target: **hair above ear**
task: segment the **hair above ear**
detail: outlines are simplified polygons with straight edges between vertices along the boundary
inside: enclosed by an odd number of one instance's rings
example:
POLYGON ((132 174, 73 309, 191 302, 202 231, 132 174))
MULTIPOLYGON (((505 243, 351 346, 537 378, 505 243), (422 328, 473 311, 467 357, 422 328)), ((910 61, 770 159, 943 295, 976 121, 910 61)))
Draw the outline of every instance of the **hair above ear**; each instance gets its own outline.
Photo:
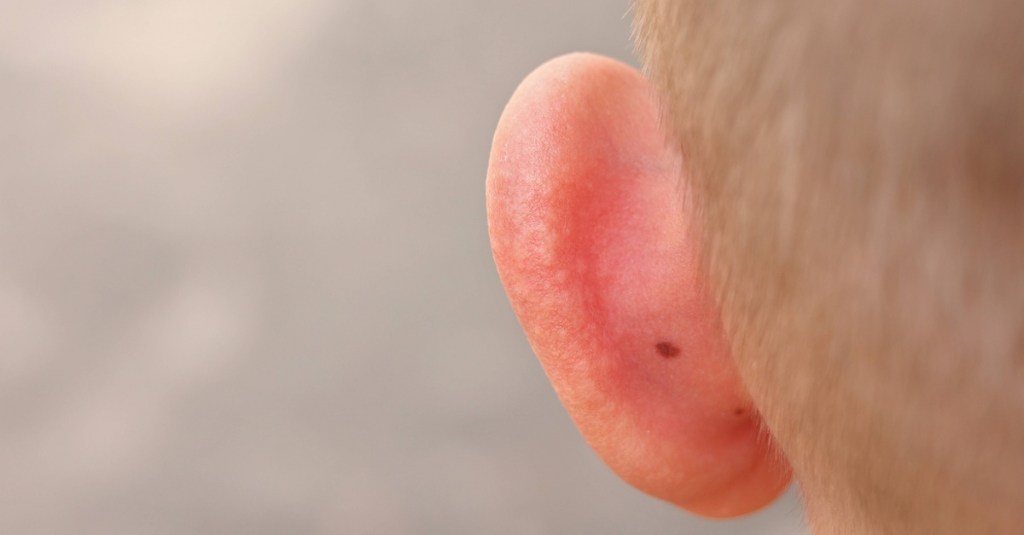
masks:
POLYGON ((736 372, 721 330, 717 308, 707 290, 700 263, 700 237, 678 148, 668 142, 660 127, 661 116, 650 86, 636 70, 612 60, 588 54, 573 54, 550 61, 529 75, 515 92, 502 115, 494 137, 487 181, 488 225, 495 262, 512 305, 533 348, 565 407, 590 445, 625 480, 644 491, 704 516, 729 517, 753 511, 772 501, 789 484, 789 466, 777 455, 736 372))

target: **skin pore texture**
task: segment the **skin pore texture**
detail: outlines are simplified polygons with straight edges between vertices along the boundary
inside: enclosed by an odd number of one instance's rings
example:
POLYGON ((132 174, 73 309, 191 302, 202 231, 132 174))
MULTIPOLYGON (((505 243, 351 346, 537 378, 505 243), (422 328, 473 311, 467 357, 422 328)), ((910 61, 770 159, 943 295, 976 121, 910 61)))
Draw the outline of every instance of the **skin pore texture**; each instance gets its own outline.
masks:
POLYGON ((636 34, 646 76, 613 61, 583 53, 557 58, 527 77, 510 101, 496 131, 487 182, 488 221, 495 261, 514 310, 561 400, 591 446, 623 478, 640 489, 699 514, 723 518, 753 511, 777 497, 792 475, 798 482, 813 533, 915 534, 1020 533, 1024 522, 1024 201, 1024 50, 1020 43, 1024 4, 1014 0, 869 2, 838 0, 759 3, 641 0, 635 6, 636 34))

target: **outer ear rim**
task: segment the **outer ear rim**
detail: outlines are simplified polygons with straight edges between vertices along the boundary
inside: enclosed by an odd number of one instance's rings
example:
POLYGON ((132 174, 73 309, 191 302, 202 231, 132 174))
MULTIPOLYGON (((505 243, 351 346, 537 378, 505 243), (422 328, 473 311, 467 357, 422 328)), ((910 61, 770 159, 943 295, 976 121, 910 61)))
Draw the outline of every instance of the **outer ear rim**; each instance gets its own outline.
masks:
POLYGON ((644 491, 706 517, 731 517, 758 509, 776 498, 788 486, 789 470, 770 442, 736 372, 717 322, 717 308, 702 290, 694 240, 680 244, 678 238, 690 234, 694 218, 681 215, 686 185, 677 156, 660 130, 661 116, 647 82, 634 69, 605 57, 576 53, 550 60, 525 78, 506 107, 495 134, 487 180, 488 223, 496 264, 516 313, 557 392, 588 443, 624 479, 644 491), (648 338, 667 328, 695 333, 687 350, 700 357, 687 368, 655 368, 664 362, 631 364, 634 353, 652 350, 650 344, 629 345, 639 330, 648 338), (650 326, 676 314, 684 319, 654 328, 650 326), (734 415, 735 406, 747 411, 742 419, 734 415))

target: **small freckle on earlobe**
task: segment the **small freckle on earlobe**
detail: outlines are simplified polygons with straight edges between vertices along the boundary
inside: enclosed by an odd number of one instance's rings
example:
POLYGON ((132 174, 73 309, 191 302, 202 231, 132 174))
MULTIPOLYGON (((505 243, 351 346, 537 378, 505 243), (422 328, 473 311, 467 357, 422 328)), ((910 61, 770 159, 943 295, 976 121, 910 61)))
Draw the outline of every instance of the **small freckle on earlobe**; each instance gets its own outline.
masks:
POLYGON ((663 357, 668 358, 672 358, 678 356, 681 350, 673 344, 669 342, 663 342, 656 343, 655 347, 658 353, 663 357))

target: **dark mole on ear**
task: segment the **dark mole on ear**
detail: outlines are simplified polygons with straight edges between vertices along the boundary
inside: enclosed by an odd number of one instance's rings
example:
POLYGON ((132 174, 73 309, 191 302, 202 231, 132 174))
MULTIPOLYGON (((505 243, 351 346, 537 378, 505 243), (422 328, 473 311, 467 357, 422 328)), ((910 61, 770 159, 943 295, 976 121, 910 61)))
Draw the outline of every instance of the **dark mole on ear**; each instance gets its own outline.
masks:
POLYGON ((666 358, 670 358, 678 356, 681 350, 670 342, 660 342, 655 345, 656 349, 660 355, 666 358))

